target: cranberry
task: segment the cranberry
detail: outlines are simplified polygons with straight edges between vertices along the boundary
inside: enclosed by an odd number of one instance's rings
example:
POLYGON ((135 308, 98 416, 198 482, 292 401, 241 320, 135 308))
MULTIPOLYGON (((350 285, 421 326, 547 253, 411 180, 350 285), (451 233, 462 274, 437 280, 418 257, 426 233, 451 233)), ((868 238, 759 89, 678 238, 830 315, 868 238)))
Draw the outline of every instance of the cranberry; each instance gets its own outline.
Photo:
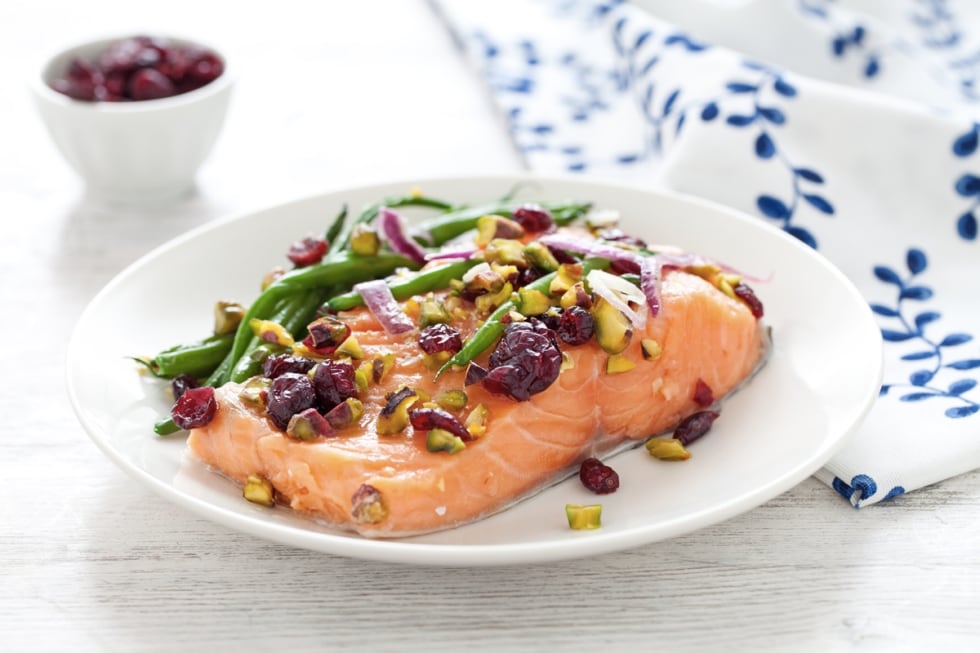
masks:
POLYGON ((356 395, 355 370, 350 363, 342 361, 325 360, 316 367, 313 379, 313 385, 317 399, 322 410, 328 411, 346 399, 356 395))
POLYGON ((516 209, 513 213, 512 218, 522 226, 526 232, 543 232, 553 228, 554 222, 550 212, 537 205, 527 205, 516 209))
POLYGON ((594 319, 589 311, 578 306, 572 306, 562 312, 556 331, 559 338, 564 342, 570 345, 580 345, 589 341, 593 334, 595 325, 594 319))
POLYGON ((202 427, 210 423, 217 411, 217 403, 214 396, 214 388, 205 386, 186 390, 174 405, 171 411, 171 416, 175 424, 180 428, 186 430, 202 427))
POLYGON ((94 64, 78 59, 71 63, 62 78, 56 79, 51 83, 53 89, 76 99, 92 101, 144 100, 170 96, 198 88, 213 81, 224 72, 224 62, 213 52, 197 47, 170 46, 166 42, 147 36, 137 36, 113 42, 98 58, 94 64))
POLYGON ((267 393, 267 412, 269 419, 280 429, 284 431, 287 427, 290 419, 293 415, 313 407, 316 399, 313 384, 306 374, 290 373, 284 373, 272 381, 267 393))
POLYGON ((307 358, 285 354, 268 356, 262 363, 263 375, 270 379, 274 379, 285 373, 292 373, 305 374, 315 367, 316 362, 307 358))
POLYGON ((199 384, 196 378, 187 374, 180 374, 172 379, 171 386, 175 400, 180 398, 187 390, 199 387, 199 384))
POLYGON ((558 378, 562 357, 553 333, 542 323, 536 320, 510 324, 489 359, 489 371, 483 381, 484 386, 491 392, 508 395, 519 401, 529 400, 530 396, 546 389, 558 378))
POLYGON ((325 240, 317 238, 308 237, 300 241, 294 242, 290 247, 286 256, 298 267, 306 267, 320 262, 326 254, 328 250, 328 245, 325 240))
POLYGON ((128 95, 134 100, 152 100, 171 96, 175 94, 175 88, 172 82, 164 75, 153 68, 142 68, 128 77, 126 88, 128 95))
POLYGON ((712 411, 700 411, 683 420, 674 431, 673 437, 681 442, 685 446, 705 435, 711 428, 715 420, 719 417, 719 413, 712 411))
POLYGON ((710 406, 714 401, 714 397, 712 389, 702 379, 698 378, 693 391, 693 399, 699 406, 704 407, 710 406))
POLYGON ((609 494, 614 492, 619 488, 620 482, 618 474, 610 467, 606 465, 596 458, 588 458, 582 462, 579 472, 580 479, 584 486, 591 491, 597 494, 609 494))
POLYGON ((750 287, 744 283, 740 282, 733 287, 734 292, 749 308, 752 315, 759 320, 764 314, 764 308, 761 302, 750 287))
POLYGON ((468 366, 464 382, 465 387, 477 383, 482 382, 485 378, 488 372, 488 370, 473 361, 468 366))
POLYGON ((421 331, 418 337, 419 347, 427 354, 434 354, 442 352, 449 352, 454 354, 461 350, 463 345, 460 333, 457 329, 449 325, 441 323, 436 323, 425 328, 421 331))
POLYGON ((442 408, 428 408, 424 407, 410 410, 409 415, 410 421, 415 431, 428 431, 434 429, 443 429, 466 441, 473 440, 472 436, 460 420, 442 408))

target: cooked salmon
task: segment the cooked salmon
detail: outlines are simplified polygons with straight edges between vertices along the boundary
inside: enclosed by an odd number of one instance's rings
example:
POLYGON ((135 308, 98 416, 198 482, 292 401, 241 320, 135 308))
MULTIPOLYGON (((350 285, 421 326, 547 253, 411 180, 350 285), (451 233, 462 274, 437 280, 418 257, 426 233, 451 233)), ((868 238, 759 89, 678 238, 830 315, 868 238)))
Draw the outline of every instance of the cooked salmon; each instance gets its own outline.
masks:
POLYGON ((378 435, 375 424, 388 394, 406 385, 432 395, 447 389, 464 389, 465 371, 449 371, 435 380, 413 334, 392 336, 363 308, 343 314, 367 356, 394 351, 396 361, 389 374, 360 394, 365 410, 357 423, 326 437, 304 442, 289 437, 240 397, 240 385, 228 384, 216 391, 219 410, 208 426, 191 430, 189 449, 205 463, 241 484, 252 474, 270 481, 279 500, 296 510, 369 537, 398 537, 450 528, 486 517, 569 474, 587 457, 604 455, 627 440, 642 440, 668 430, 702 407, 696 402, 694 388, 703 381, 717 400, 733 390, 757 368, 766 348, 764 329, 745 303, 723 293, 702 278, 676 269, 663 274, 660 314, 647 320, 642 333, 635 333, 623 355, 636 364, 630 371, 607 374, 608 355, 593 340, 578 346, 562 346, 567 361, 555 383, 525 402, 489 392, 479 383, 465 387, 468 409, 482 403, 489 409, 485 433, 457 453, 429 452, 425 435, 409 427, 397 435, 378 435), (644 337, 660 343, 663 352, 655 360, 645 360, 640 346, 644 337), (377 503, 378 511, 363 511, 365 501, 377 503))

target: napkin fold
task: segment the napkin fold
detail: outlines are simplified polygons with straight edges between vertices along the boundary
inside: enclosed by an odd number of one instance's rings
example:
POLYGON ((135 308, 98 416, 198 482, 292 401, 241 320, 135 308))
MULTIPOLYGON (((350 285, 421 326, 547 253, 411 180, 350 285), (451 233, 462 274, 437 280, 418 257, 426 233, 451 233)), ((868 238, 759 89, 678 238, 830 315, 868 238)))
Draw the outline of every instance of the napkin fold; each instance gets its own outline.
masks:
POLYGON ((886 4, 857 0, 647 0, 630 4, 616 0, 498 0, 490 4, 456 0, 430 0, 489 89, 507 130, 530 169, 540 172, 568 172, 671 189, 730 205, 780 228, 819 251, 837 265, 864 294, 880 325, 885 343, 885 380, 875 406, 852 441, 816 475, 859 508, 980 467, 980 243, 977 238, 980 188, 980 3, 963 0, 895 0, 886 4))

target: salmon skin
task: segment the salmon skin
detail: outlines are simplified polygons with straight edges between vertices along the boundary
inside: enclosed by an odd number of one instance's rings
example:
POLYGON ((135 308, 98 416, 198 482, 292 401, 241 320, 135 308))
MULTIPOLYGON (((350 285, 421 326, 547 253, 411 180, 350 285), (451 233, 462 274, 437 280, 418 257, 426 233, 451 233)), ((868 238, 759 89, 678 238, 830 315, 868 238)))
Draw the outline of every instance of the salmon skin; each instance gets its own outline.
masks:
MULTIPOLYGON (((295 510, 368 537, 400 537, 452 528, 489 516, 571 474, 586 457, 602 456, 631 442, 637 443, 673 428, 686 417, 703 408, 696 399, 696 387, 707 385, 716 401, 731 392, 763 362, 767 348, 767 332, 748 305, 700 275, 671 268, 662 275, 659 313, 648 320, 618 357, 635 365, 622 373, 607 372, 610 356, 594 339, 576 346, 561 345, 564 363, 556 381, 524 402, 488 391, 480 382, 465 387, 466 370, 450 370, 435 379, 431 362, 427 365, 415 334, 390 335, 366 308, 339 314, 360 344, 364 359, 394 353, 394 364, 385 376, 358 394, 365 409, 357 422, 328 436, 304 442, 288 436, 241 396, 242 385, 228 384, 216 390, 218 409, 211 423, 190 432, 188 447, 201 461, 240 484, 251 476, 265 479, 274 487, 276 500, 295 510), (464 390, 467 404, 457 412, 461 419, 480 403, 486 408, 485 432, 456 453, 428 451, 425 434, 408 427, 392 436, 377 433, 378 417, 390 394, 405 386, 415 389, 422 398, 447 390, 464 390), (644 356, 643 341, 655 341, 661 350, 658 358, 644 356)), ((411 315, 411 301, 401 306, 411 315)), ((476 361, 486 363, 487 351, 476 361)), ((472 331, 473 323, 460 329, 472 331)))

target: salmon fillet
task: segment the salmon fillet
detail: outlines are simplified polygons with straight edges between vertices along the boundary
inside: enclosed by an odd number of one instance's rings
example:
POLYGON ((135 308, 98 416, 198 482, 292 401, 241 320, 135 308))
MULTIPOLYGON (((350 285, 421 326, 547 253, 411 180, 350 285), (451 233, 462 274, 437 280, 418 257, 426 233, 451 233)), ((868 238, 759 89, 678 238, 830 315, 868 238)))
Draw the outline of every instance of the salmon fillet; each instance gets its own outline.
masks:
POLYGON ((389 336, 366 309, 344 313, 366 356, 394 351, 396 362, 389 375, 360 395, 366 409, 357 424, 312 442, 290 439, 262 414, 239 399, 240 385, 228 384, 215 391, 219 409, 209 425, 191 430, 188 441, 190 451, 208 465, 241 484, 252 474, 270 480, 280 501, 298 511, 369 537, 398 537, 450 528, 483 518, 568 475, 584 458, 603 455, 628 440, 643 440, 676 426, 684 418, 702 408, 694 401, 694 388, 700 378, 718 399, 749 377, 764 355, 766 335, 745 304, 722 293, 704 279, 677 269, 664 274, 661 294, 662 310, 634 337, 624 355, 637 363, 634 369, 618 374, 606 373, 607 354, 592 339, 584 345, 561 347, 572 363, 549 388, 523 402, 489 392, 479 383, 465 388, 469 408, 481 402, 490 410, 486 433, 455 454, 428 452, 425 433, 414 433, 411 426, 398 435, 379 435, 374 426, 387 394, 406 384, 432 394, 445 389, 464 388, 465 371, 449 371, 434 382, 432 370, 425 368, 415 335, 389 336), (354 496, 366 486, 386 510, 383 519, 367 524, 352 513, 354 496), (654 338, 663 348, 656 361, 643 360, 641 339, 654 338))

